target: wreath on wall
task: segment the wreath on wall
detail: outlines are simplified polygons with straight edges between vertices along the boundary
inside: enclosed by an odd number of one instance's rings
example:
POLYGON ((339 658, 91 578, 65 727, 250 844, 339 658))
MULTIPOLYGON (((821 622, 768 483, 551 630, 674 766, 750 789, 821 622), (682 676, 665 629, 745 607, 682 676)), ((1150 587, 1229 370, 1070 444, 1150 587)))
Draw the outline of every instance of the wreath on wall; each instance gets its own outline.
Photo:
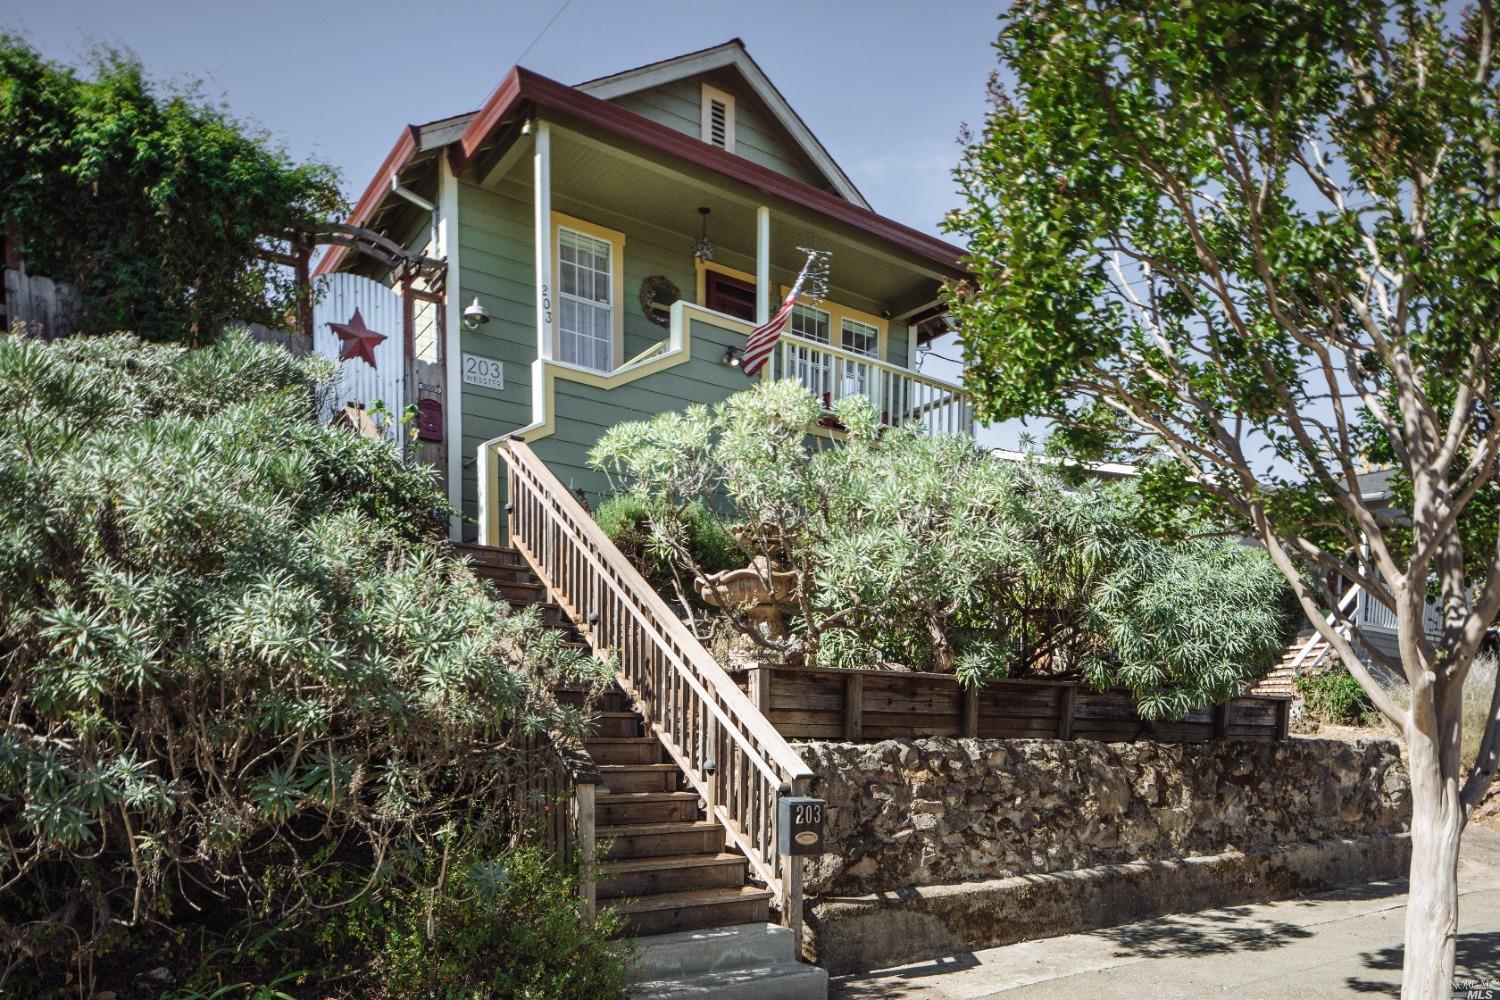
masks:
POLYGON ((680 290, 671 280, 662 275, 652 275, 642 281, 640 293, 640 303, 644 315, 654 323, 665 328, 670 324, 670 306, 682 298, 680 290))

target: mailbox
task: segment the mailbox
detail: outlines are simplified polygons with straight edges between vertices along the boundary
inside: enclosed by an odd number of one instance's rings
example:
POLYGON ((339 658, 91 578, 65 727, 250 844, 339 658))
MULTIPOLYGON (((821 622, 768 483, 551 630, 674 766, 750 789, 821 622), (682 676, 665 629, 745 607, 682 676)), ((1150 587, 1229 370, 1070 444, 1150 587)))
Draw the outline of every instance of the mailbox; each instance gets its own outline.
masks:
POLYGON ((785 796, 778 798, 778 850, 782 856, 814 855, 823 853, 825 801, 820 799, 806 797, 785 796))
POLYGON ((442 403, 436 399, 424 398, 417 401, 417 439, 427 442, 443 442, 443 410, 442 403))

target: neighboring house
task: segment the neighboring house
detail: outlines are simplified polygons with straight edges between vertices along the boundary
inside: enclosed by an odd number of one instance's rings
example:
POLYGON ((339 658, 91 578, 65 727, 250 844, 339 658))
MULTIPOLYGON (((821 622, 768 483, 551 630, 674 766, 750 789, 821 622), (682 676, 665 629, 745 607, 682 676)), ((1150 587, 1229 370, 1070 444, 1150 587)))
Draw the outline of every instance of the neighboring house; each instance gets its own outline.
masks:
MULTIPOLYGON (((888 421, 972 433, 972 413, 956 385, 914 371, 918 345, 944 331, 940 287, 963 274, 960 248, 877 214, 737 40, 570 87, 516 66, 479 110, 404 130, 358 202, 350 221, 448 265, 441 314, 408 334, 407 355, 429 365, 418 395, 430 401, 423 416, 426 439, 444 438, 440 459, 452 502, 475 523, 454 524, 454 538, 499 538, 499 477, 486 443, 519 433, 567 486, 593 504, 608 493, 608 483, 587 464, 587 452, 608 426, 726 397, 751 382, 736 364, 749 332, 778 308, 810 247, 831 252, 831 285, 825 301, 800 304, 762 377, 797 377, 827 402, 850 392, 872 396, 888 421)), ((346 271, 386 280, 380 262, 336 248, 319 263, 318 274, 346 271)))
MULTIPOLYGON (((1359 586, 1347 586, 1340 600, 1337 616, 1330 615, 1327 622, 1334 624, 1342 620, 1339 630, 1346 637, 1356 633, 1355 648, 1380 679, 1393 683, 1399 680, 1399 675, 1385 668, 1381 660, 1400 663, 1395 614, 1359 586)), ((1295 695, 1294 677, 1323 669, 1333 660, 1332 647, 1314 630, 1308 627, 1288 648, 1280 663, 1254 686, 1249 693, 1259 695, 1295 695)), ((1377 519, 1385 520, 1394 517, 1389 504, 1394 469, 1376 469, 1357 476, 1362 498, 1377 519)), ((1436 635, 1441 626, 1440 609, 1430 601, 1423 620, 1428 635, 1436 635)))

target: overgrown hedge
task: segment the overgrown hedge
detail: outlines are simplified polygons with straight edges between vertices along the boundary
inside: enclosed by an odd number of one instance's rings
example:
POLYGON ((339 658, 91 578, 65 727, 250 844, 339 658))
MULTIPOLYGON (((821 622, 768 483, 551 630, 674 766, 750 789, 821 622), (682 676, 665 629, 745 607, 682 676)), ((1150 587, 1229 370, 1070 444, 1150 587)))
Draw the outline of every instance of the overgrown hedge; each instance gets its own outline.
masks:
POLYGON ((318 162, 296 163, 258 126, 236 119, 196 87, 167 88, 151 81, 138 61, 114 51, 97 54, 86 74, 44 59, 17 37, 0 34, 0 223, 20 240, 29 272, 76 284, 83 300, 82 328, 94 333, 130 329, 147 339, 203 343, 215 338, 228 321, 282 323, 294 296, 289 272, 258 260, 263 241, 337 217, 345 206, 334 168, 318 162))
POLYGON ((870 667, 873 661, 957 674, 969 683, 996 676, 1080 675, 1098 686, 1129 687, 1147 718, 1171 718, 1233 696, 1281 652, 1292 622, 1289 588, 1263 551, 1239 544, 1212 525, 1176 526, 1170 538, 1145 517, 1131 486, 1088 481, 1070 485, 1044 464, 999 462, 969 437, 925 434, 919 427, 885 428, 870 401, 854 395, 835 402, 834 417, 845 433, 836 445, 828 441, 823 404, 793 380, 758 385, 719 404, 617 425, 605 434, 590 456, 648 521, 651 539, 635 546, 653 559, 669 558, 690 579, 710 571, 697 544, 704 514, 733 523, 754 553, 797 578, 791 636, 766 636, 741 608, 726 615, 750 641, 784 657, 828 666, 870 667))
MULTIPOLYGON (((45 996, 71 978, 136 994, 142 971, 165 966, 169 985, 240 974, 268 982, 284 971, 319 984, 319 994, 371 995, 384 985, 379 972, 413 947, 399 916, 416 898, 446 914, 447 858, 500 866, 516 830, 514 783, 525 735, 545 728, 579 732, 580 712, 559 706, 549 691, 554 679, 595 679, 594 666, 560 648, 533 615, 512 616, 445 547, 446 503, 426 469, 403 463, 390 445, 319 427, 310 417, 325 366, 235 338, 201 350, 146 345, 121 336, 44 344, 0 337, 0 879, 5 903, 0 908, 0 993, 45 996)), ((551 915, 586 947, 607 933, 566 905, 551 915)), ((524 913, 505 917, 506 933, 529 932, 524 913)))

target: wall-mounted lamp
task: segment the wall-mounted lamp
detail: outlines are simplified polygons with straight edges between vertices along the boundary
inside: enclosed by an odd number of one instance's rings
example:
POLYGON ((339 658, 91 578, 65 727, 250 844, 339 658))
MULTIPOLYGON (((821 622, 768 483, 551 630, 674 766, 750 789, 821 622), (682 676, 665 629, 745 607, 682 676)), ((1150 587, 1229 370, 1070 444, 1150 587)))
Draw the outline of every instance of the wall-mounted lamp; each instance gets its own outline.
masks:
POLYGON ((476 330, 490 321, 490 316, 487 310, 481 305, 477 296, 473 301, 462 313, 462 323, 467 330, 476 330))
POLYGON ((728 367, 741 368, 743 360, 743 353, 741 349, 731 346, 726 348, 720 362, 728 367))
POLYGON ((706 232, 707 219, 711 211, 710 207, 702 206, 698 210, 702 218, 702 230, 699 240, 694 244, 692 253, 695 259, 701 262, 713 262, 716 249, 706 232))

